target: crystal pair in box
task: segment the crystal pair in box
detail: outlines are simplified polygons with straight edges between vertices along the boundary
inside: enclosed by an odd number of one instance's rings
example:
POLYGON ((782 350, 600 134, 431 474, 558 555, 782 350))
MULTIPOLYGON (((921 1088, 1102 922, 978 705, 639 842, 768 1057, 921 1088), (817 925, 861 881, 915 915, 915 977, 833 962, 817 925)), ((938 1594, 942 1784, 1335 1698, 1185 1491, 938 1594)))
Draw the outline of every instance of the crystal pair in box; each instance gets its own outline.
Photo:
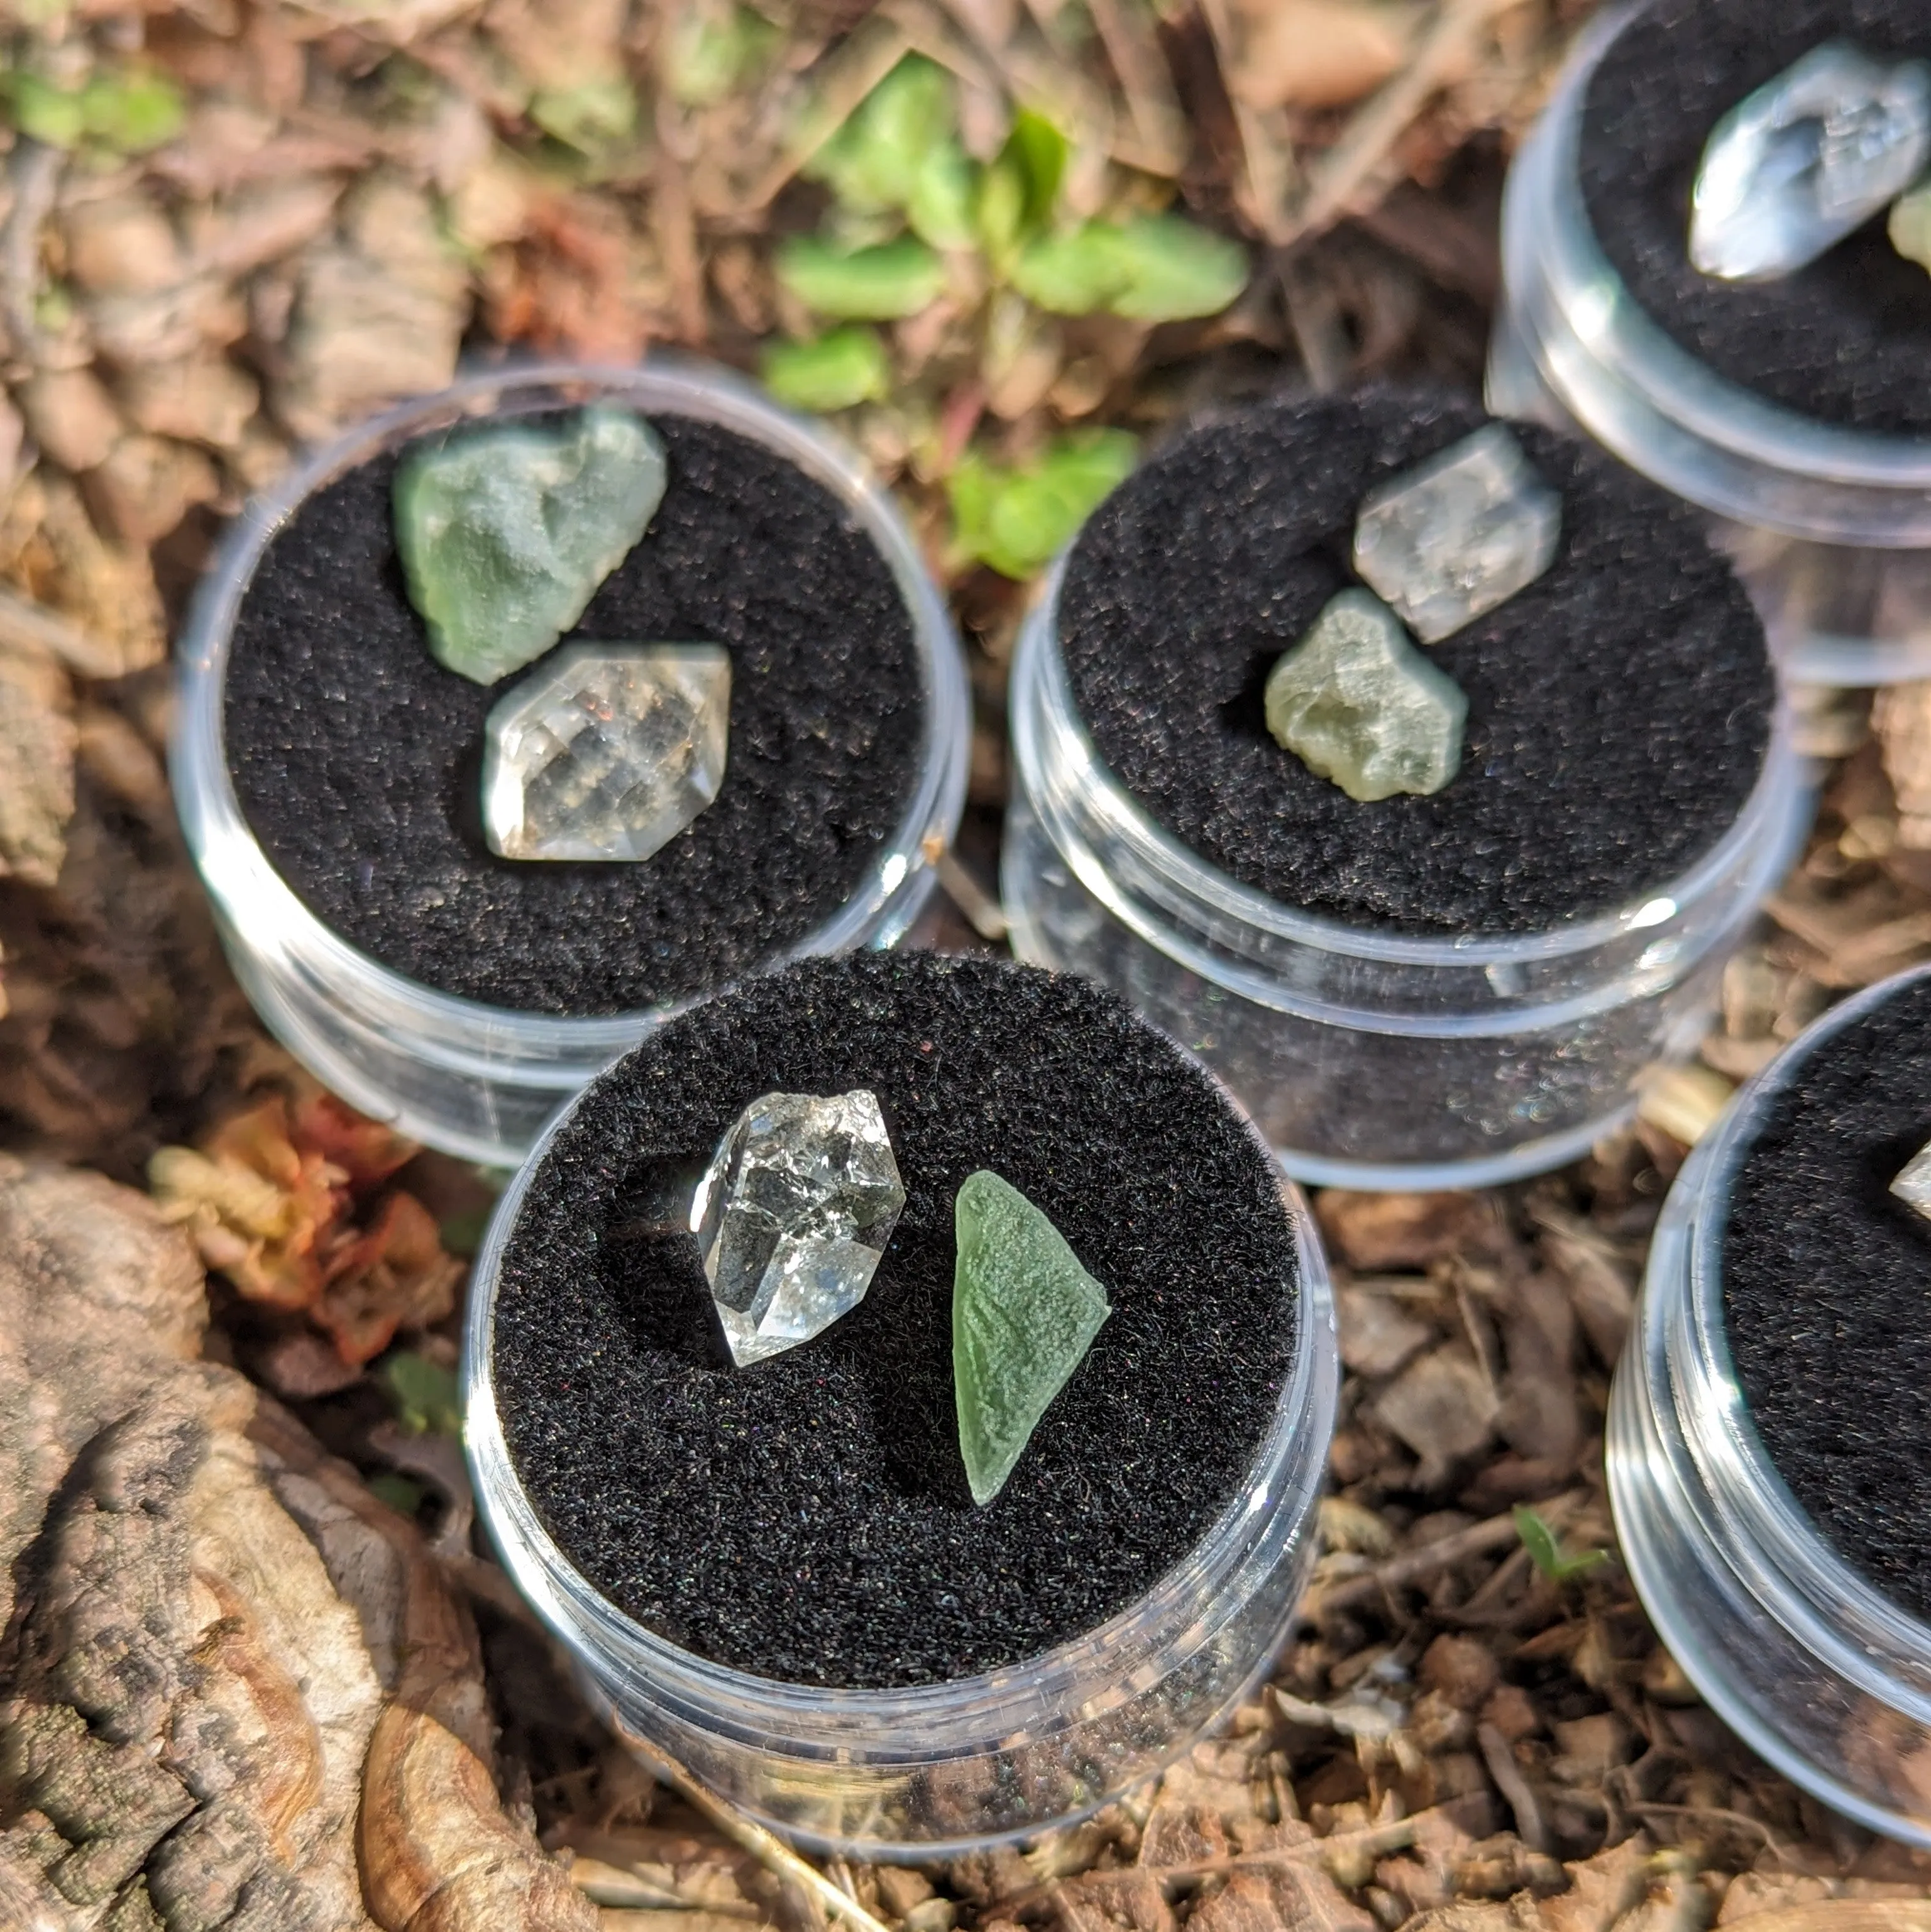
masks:
MULTIPOLYGON (((543 657, 580 619, 599 586, 644 538, 665 491, 668 471, 663 445, 647 425, 627 410, 599 405, 548 429, 513 425, 479 430, 417 451, 398 471, 395 488, 395 532, 410 599, 428 627, 431 652, 447 669, 491 686, 543 657)), ((717 644, 586 644, 568 648, 497 704, 488 718, 483 765, 483 821, 491 849, 518 860, 643 861, 659 850, 715 800, 723 781, 728 748, 731 670, 728 652, 717 644)))
MULTIPOLYGON (((772 1092, 749 1103, 726 1132, 695 1192, 689 1216, 732 1360, 742 1369, 809 1341, 863 1300, 905 1204, 906 1194, 877 1096, 863 1089, 827 1097, 772 1092)), ((954 1381, 960 1448, 975 1504, 988 1504, 1003 1487, 1041 1418, 1080 1364, 1111 1311, 1107 1295, 1044 1214, 1000 1176, 983 1170, 967 1176, 954 1200, 956 1253, 953 1306, 954 1381)))
POLYGON ((1554 560, 1561 536, 1561 500, 1538 478, 1509 429, 1494 423, 1374 491, 1361 506, 1352 548, 1354 571, 1370 588, 1344 591, 1330 602, 1307 635, 1273 668, 1263 700, 1269 729, 1278 743, 1360 802, 1374 802, 1399 794, 1431 796, 1450 783, 1459 769, 1468 700, 1455 681, 1418 650, 1408 632, 1425 644, 1438 643, 1505 603, 1544 574, 1554 560))

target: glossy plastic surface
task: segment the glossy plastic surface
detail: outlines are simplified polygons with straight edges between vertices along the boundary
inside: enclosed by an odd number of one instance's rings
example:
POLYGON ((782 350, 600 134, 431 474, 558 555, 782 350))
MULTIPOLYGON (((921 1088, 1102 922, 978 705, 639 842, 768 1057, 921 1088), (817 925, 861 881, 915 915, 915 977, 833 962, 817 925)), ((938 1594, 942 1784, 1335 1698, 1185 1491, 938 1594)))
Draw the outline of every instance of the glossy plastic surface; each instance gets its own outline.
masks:
POLYGON ((1620 1540, 1638 1594, 1666 1646, 1713 1709, 1765 1761, 1830 1805, 1874 1829, 1916 1844, 1931 1846, 1931 1631, 1861 1580, 1819 1535, 1770 1462, 1752 1424, 1729 1352, 1723 1317, 1722 1240, 1733 1178, 1777 1093, 1812 1055, 1827 1054, 1841 1030, 1927 973, 1920 970, 1872 988, 1825 1016, 1744 1090, 1717 1130, 1696 1149, 1674 1186, 1653 1244, 1640 1304, 1612 1391, 1607 1446, 1610 1493, 1620 1540))
POLYGON ((849 450, 819 428, 785 413, 737 376, 707 365, 658 358, 633 370, 554 364, 480 373, 356 428, 311 458, 237 522, 199 597, 181 650, 179 708, 170 764, 179 812, 237 977, 270 1030, 320 1078, 361 1109, 444 1151, 493 1166, 514 1166, 560 1104, 677 1006, 602 1018, 553 1016, 496 1008, 420 986, 347 943, 311 912, 276 872, 242 815, 225 762, 222 692, 233 625, 267 543, 306 497, 355 466, 431 430, 476 417, 517 416, 599 400, 716 423, 776 449, 837 496, 877 545, 896 577, 911 616, 926 706, 925 740, 917 785, 899 827, 848 903, 794 951, 806 955, 893 944, 907 929, 932 888, 935 856, 950 842, 962 807, 969 752, 970 704, 962 658, 946 607, 889 496, 849 450))
POLYGON ((1637 304, 1605 256, 1588 220, 1578 173, 1580 132, 1587 92, 1596 65, 1633 10, 1625 6, 1605 14, 1584 34, 1551 102, 1511 167, 1503 214, 1504 291, 1491 352, 1488 398, 1494 412, 1582 430, 1653 481, 1710 513, 1764 614, 1773 646, 1792 679, 1806 684, 1870 685, 1931 676, 1931 441, 1851 430, 1805 418, 1716 375, 1667 335, 1637 304))
POLYGON ((479 1510, 510 1576, 572 1658, 590 1695, 618 1733, 639 1736, 674 1756, 712 1789, 800 1844, 866 1859, 942 1858, 1030 1834, 1089 1814, 1183 1754, 1230 1713, 1278 1652, 1317 1553, 1317 1510, 1335 1418, 1339 1365, 1327 1268, 1311 1214, 1290 1182, 1281 1185, 1296 1228, 1302 1286, 1295 1370, 1242 1491, 1200 1544, 1145 1597, 1087 1636, 1008 1669, 978 1677, 908 1689, 843 1691, 785 1684, 725 1667, 683 1651, 630 1620, 579 1574, 549 1537, 520 1485, 504 1439, 490 1370, 495 1298, 503 1248, 543 1147, 539 1146, 499 1207, 475 1272, 465 1336, 465 1441, 479 1510))
POLYGON ((1553 1168, 1578 1156, 1633 1108, 1638 1078, 1656 1063, 1687 1057, 1701 1035, 1726 955, 1793 858, 1812 809, 1809 777, 1782 717, 1757 790, 1725 837, 1693 872, 1617 914, 1526 936, 1438 939, 1397 937, 1310 917, 1223 874, 1160 826, 1101 764, 1074 705, 1056 638, 1057 574, 1020 642, 1011 684, 1014 777, 1004 848, 1002 890, 1019 956, 1103 981, 1215 1070, 1247 1108, 1293 1175, 1317 1184, 1368 1188, 1487 1186, 1553 1168))

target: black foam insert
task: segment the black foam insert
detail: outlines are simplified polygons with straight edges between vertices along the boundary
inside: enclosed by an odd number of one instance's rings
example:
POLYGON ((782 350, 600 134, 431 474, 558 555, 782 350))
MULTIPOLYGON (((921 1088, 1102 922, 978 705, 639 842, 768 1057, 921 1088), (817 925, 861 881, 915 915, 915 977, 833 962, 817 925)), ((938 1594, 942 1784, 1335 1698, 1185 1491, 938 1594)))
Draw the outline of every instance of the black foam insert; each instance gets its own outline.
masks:
POLYGON ((653 524, 563 640, 718 641, 731 650, 733 675, 726 776, 718 797, 690 827, 647 861, 631 864, 505 861, 489 852, 480 824, 480 766, 487 714, 538 666, 484 688, 437 664, 404 590, 392 533, 391 490, 398 456, 370 461, 308 500, 270 544, 248 589, 233 640, 224 698, 227 754, 243 812, 272 863, 309 908, 344 938, 410 979, 499 1007, 583 1016, 621 1012, 701 993, 803 942, 847 902, 905 814, 917 783, 924 716, 908 611, 878 548, 827 490, 773 450, 725 429, 674 416, 653 418, 669 454, 669 485, 653 524))
POLYGON ((1931 274, 1892 248, 1881 215, 1805 269, 1775 282, 1733 285, 1702 275, 1687 258, 1692 190, 1703 152, 1717 122, 1751 93, 1826 40, 1842 37, 1875 56, 1931 58, 1931 18, 1920 0, 1654 0, 1610 46, 1589 88, 1581 135, 1581 176, 1589 219, 1607 256, 1637 302, 1667 333, 1721 375, 1809 418, 1875 432, 1930 433, 1931 274))
POLYGON ((1352 398, 1274 401, 1207 422, 1167 446, 1104 503, 1077 542, 1064 586, 1059 630, 1073 694, 1103 761, 1156 819, 1227 874, 1281 901, 1349 924, 1409 933, 1524 932, 1622 907, 1679 877, 1728 832, 1762 770, 1776 689, 1761 625, 1727 563, 1712 551, 1695 514, 1593 450, 1530 425, 1517 430, 1535 469, 1563 498, 1563 536, 1555 565, 1537 584, 1428 652, 1470 700, 1461 771, 1440 794, 1359 804, 1278 745, 1266 730, 1263 695, 1268 672, 1344 587, 1358 506, 1374 485, 1470 433, 1486 419, 1476 404, 1441 394, 1375 389, 1352 398))
POLYGON ((1918 1618, 1931 1622, 1931 1225, 1889 1192, 1890 1184, 1931 1136, 1931 980, 1917 979, 1809 1057, 1772 1099, 1764 1125, 1741 1160, 1730 1197, 1721 1253, 1729 1344, 1752 1420, 1772 1462, 1826 1538, 1872 1584, 1918 1618))
POLYGON ((760 1676, 821 1685, 882 1687, 944 1681, 1014 1663, 1089 1630, 1136 1600, 1188 1552, 1239 1490, 1293 1367, 1298 1279, 1293 1237, 1268 1156, 1209 1077, 1110 994, 1084 982, 993 960, 876 953, 801 965, 753 981, 671 1023, 592 1087, 542 1162, 507 1246, 497 1303, 491 1370, 512 1460, 531 1502, 570 1561, 632 1618, 695 1652, 760 1676), (861 1087, 878 1095, 908 1198, 865 1301, 809 1342, 743 1371, 729 1366, 692 1238, 668 1229, 666 1178, 692 1174, 745 1103, 770 1090, 830 1094, 861 1087), (1113 1312, 992 1504, 972 1506, 958 1448, 950 1356, 954 1195, 968 1173, 998 1172, 1044 1210, 1110 1295, 1113 1312))

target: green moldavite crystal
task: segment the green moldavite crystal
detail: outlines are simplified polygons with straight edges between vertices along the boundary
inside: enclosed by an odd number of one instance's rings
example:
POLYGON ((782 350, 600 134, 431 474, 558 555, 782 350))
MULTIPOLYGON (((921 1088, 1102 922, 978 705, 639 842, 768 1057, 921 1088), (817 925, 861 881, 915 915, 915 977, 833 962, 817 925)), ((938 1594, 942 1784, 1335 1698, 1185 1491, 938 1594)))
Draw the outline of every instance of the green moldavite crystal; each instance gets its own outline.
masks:
POLYGON ((1376 802, 1399 793, 1428 796, 1446 788, 1458 770, 1468 700, 1458 686, 1416 649, 1393 612, 1367 592, 1350 590, 1332 600, 1305 638, 1276 664, 1264 691, 1266 723, 1277 741, 1359 802, 1376 802))
POLYGON ((546 652, 578 620, 599 585, 641 538, 664 494, 667 471, 662 443, 635 414, 606 405, 581 410, 554 428, 511 424, 475 430, 414 452, 399 466, 394 487, 395 532, 411 602, 427 623, 431 652, 446 668, 483 685, 492 684, 546 652))
POLYGON ((1892 206, 1887 230, 1892 242, 1899 254, 1931 270, 1931 182, 1927 182, 1902 196, 1892 206))
POLYGON ((960 1444, 974 1501, 983 1507, 999 1494, 1044 1413, 1077 1367, 1111 1310, 1104 1288, 1083 1268, 1049 1218, 1019 1191, 994 1173, 981 1170, 970 1175, 959 1189, 955 1202, 956 1256, 953 1310, 954 1380, 960 1444))

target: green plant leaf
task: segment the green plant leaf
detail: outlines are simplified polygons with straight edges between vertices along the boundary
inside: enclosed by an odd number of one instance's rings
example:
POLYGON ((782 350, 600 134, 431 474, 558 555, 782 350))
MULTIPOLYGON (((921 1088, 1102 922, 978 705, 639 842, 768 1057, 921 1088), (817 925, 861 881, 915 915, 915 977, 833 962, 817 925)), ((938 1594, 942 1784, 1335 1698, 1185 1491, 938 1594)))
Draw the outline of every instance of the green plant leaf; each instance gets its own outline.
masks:
POLYGON ((928 152, 914 178, 905 206, 909 224, 915 235, 934 248, 947 250, 970 248, 975 240, 974 211, 975 170, 958 143, 949 140, 928 152))
POLYGON ((62 90, 32 74, 18 73, 9 77, 7 84, 13 124, 19 133, 55 148, 70 149, 79 145, 86 132, 86 117, 80 93, 62 90))
POLYGON ((540 90, 530 99, 530 118, 545 134, 581 153, 595 154, 635 133, 640 117, 638 99, 629 82, 620 76, 611 76, 562 88, 540 90))
POLYGON ((1128 286, 1128 268, 1120 244, 1122 232, 1113 224, 1095 221, 1066 234, 1043 237, 1027 245, 1014 263, 1010 275, 1014 287, 1038 307, 1057 314, 1083 316, 1107 310, 1128 286))
POLYGON ((434 1432, 461 1438, 462 1422, 460 1398, 456 1378, 452 1371, 412 1351, 395 1351, 384 1358, 378 1372, 404 1429, 413 1434, 434 1432))
POLYGON ((163 75, 139 68, 95 77, 84 89, 80 98, 86 135, 121 154, 144 154, 165 144, 179 134, 186 118, 185 105, 179 88, 163 75))
POLYGON ((996 466, 976 452, 968 452, 947 482, 957 547, 962 554, 1015 580, 1024 580, 1041 568, 1068 543, 1092 511, 1130 473, 1136 457, 1136 440, 1125 430, 1102 430, 1076 433, 1059 439, 1035 462, 1017 470, 996 466))
POLYGON ((1565 1555, 1552 1527, 1536 1510, 1525 1504, 1518 1504, 1512 1513, 1519 1537, 1537 1569, 1551 1581, 1561 1584, 1587 1572, 1608 1560, 1608 1552, 1598 1549, 1565 1555))
POLYGON ((782 37, 777 28, 749 8, 731 4, 720 12, 700 6, 689 6, 677 12, 665 52, 665 75, 673 97, 686 105, 704 107, 724 98, 763 68, 782 37))
POLYGON ((1108 304, 1117 315, 1153 322, 1197 318, 1218 314, 1236 299, 1247 284, 1250 266, 1246 251, 1238 242, 1176 215, 1143 216, 1120 226, 1115 245, 1125 280, 1124 289, 1108 304))
POLYGON ((1017 113, 1004 152, 1016 158, 1026 189, 1022 219, 1029 230, 1042 226, 1052 216, 1071 152, 1071 142, 1050 121, 1032 110, 1022 109, 1017 113))
POLYGON ((944 261, 923 242, 907 236, 890 243, 845 253, 817 237, 795 237, 780 247, 776 269, 784 285, 806 305, 823 314, 845 320, 889 320, 915 314, 929 305, 944 289, 947 277, 944 261))
POLYGON ((1010 277, 1022 249, 1044 229, 1052 218, 1071 145, 1053 124, 1032 110, 1020 110, 1001 152, 982 173, 974 216, 979 238, 996 276, 1010 277))
POLYGON ((1043 237, 1026 247, 1012 267, 1013 285, 1038 306, 1059 314, 1085 315, 1102 310, 1152 322, 1217 314, 1237 297, 1248 280, 1248 258, 1238 243, 1175 215, 1141 217, 1124 224, 1092 220, 1068 234, 1043 237))
POLYGON ((906 208, 920 172, 932 154, 950 142, 956 122, 953 80, 943 68, 922 56, 908 54, 882 79, 835 134, 804 166, 805 176, 826 184, 841 203, 861 213, 906 208))
POLYGON ((856 325, 832 331, 815 340, 774 344, 764 350, 761 370, 766 386, 780 402, 802 410, 823 412, 844 410, 866 401, 882 400, 890 391, 890 369, 884 345, 874 328, 856 325))

